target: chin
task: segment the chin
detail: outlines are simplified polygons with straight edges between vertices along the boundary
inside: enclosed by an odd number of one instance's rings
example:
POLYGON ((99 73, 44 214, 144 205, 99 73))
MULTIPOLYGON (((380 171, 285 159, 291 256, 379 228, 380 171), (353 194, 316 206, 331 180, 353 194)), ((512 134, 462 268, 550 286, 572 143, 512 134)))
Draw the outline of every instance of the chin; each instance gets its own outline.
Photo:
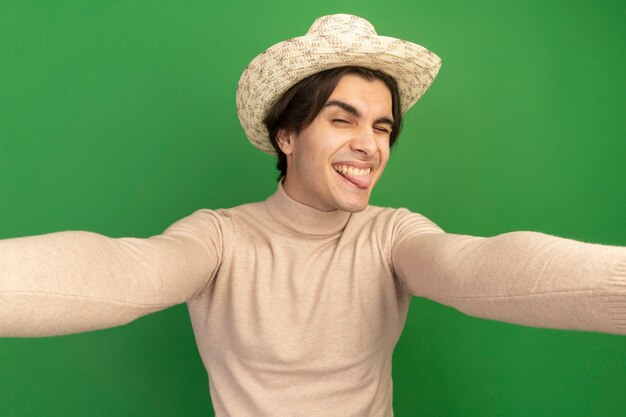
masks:
POLYGON ((362 211, 366 209, 367 207, 367 205, 366 205, 362 207, 351 208, 347 210, 343 210, 345 211, 353 213, 357 213, 362 211))
POLYGON ((338 205, 338 209, 342 210, 343 211, 354 213, 360 212, 366 209, 368 205, 369 200, 367 200, 363 202, 344 202, 338 205))

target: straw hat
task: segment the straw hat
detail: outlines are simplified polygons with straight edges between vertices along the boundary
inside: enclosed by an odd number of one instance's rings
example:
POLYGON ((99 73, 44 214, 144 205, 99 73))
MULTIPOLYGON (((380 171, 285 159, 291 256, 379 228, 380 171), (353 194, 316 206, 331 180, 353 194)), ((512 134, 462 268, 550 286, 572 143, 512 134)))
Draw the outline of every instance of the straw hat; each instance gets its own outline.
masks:
POLYGON ((243 72, 237 88, 236 103, 239 119, 248 138, 255 147, 264 152, 273 155, 277 154, 271 144, 268 131, 263 122, 265 115, 278 98, 297 82, 315 73, 332 68, 350 65, 380 70, 392 76, 398 84, 401 101, 402 113, 406 112, 424 93, 434 79, 441 65, 440 58, 422 46, 403 40, 382 36, 378 36, 373 26, 366 20, 357 16, 345 14, 336 14, 321 17, 315 20, 305 36, 289 39, 274 45, 253 59, 243 72))

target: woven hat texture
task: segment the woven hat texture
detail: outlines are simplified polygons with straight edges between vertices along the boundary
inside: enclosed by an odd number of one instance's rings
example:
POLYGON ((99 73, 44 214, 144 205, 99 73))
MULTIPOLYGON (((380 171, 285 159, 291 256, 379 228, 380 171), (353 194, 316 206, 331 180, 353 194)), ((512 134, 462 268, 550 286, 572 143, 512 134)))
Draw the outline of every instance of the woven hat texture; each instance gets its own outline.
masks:
POLYGON ((392 76, 397 82, 400 95, 402 113, 406 112, 425 92, 436 76, 441 64, 441 58, 418 44, 390 37, 378 36, 373 26, 366 20, 357 16, 345 14, 335 14, 321 17, 315 20, 306 35, 286 40, 272 46, 253 59, 243 72, 237 88, 236 103, 239 119, 248 138, 255 147, 264 152, 273 155, 277 154, 271 144, 268 131, 263 122, 264 117, 276 100, 292 86, 301 80, 315 73, 332 68, 351 65, 380 70, 392 76))

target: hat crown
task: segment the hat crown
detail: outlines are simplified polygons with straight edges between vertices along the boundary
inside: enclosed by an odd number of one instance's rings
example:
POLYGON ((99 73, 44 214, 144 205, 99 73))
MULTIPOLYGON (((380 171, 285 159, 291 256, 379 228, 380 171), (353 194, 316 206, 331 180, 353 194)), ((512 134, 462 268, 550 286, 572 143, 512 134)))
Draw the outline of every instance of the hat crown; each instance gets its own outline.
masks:
POLYGON ((324 36, 341 36, 345 34, 349 34, 353 36, 374 37, 378 35, 375 29, 370 22, 358 16, 346 14, 334 14, 317 18, 313 23, 307 33, 307 36, 311 35, 324 36))

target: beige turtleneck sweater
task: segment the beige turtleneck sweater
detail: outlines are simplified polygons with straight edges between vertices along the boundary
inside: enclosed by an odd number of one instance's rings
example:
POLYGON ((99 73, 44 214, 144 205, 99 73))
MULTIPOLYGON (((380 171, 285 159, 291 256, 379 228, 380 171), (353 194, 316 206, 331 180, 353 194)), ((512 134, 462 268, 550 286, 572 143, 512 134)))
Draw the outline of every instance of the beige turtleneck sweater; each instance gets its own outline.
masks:
POLYGON ((199 350, 208 374, 211 395, 217 417, 275 416, 364 417, 393 416, 391 368, 392 354, 405 322, 411 295, 426 297, 475 316, 534 326, 626 334, 626 248, 585 243, 534 232, 511 232, 488 238, 445 233, 425 216, 404 210, 370 206, 361 213, 321 212, 291 200, 279 184, 278 191, 265 201, 223 210, 201 209, 171 225, 163 234, 146 238, 109 238, 95 233, 72 231, 0 241, 0 336, 45 336, 99 329, 125 324, 141 316, 180 303, 187 302, 199 350))

